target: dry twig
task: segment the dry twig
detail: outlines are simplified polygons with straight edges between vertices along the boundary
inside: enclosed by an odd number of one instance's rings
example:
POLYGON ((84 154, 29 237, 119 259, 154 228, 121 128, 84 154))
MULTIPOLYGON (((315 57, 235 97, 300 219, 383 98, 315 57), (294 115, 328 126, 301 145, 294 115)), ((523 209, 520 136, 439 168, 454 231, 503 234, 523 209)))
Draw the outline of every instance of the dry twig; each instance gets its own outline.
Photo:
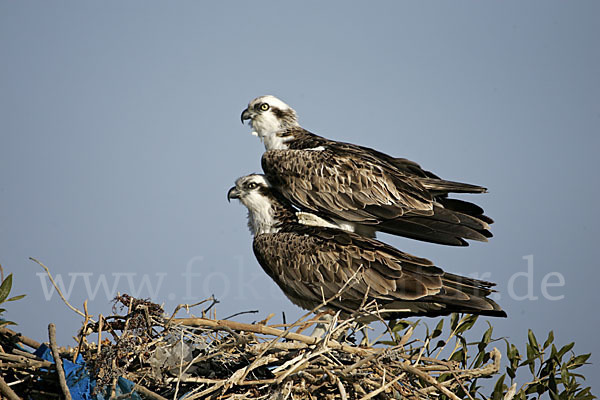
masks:
POLYGON ((71 395, 65 379, 65 376, 61 357, 58 348, 56 341, 56 326, 51 322, 48 326, 50 348, 55 362, 56 370, 61 388, 66 400, 71 400, 71 395))

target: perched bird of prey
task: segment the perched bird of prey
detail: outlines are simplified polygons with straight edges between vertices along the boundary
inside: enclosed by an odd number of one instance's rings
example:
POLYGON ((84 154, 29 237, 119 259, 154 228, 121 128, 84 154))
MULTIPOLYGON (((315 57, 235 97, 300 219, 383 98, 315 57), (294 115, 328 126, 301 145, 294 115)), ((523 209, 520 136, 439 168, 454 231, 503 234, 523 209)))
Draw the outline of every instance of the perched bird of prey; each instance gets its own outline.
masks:
POLYGON ((262 157, 262 167, 269 181, 284 197, 302 210, 316 215, 341 228, 371 237, 378 231, 425 241, 448 245, 464 246, 468 245, 465 239, 483 241, 492 236, 488 228, 492 220, 483 214, 483 209, 473 203, 447 197, 451 193, 485 193, 486 189, 479 186, 445 180, 422 168, 417 164, 404 158, 396 158, 370 148, 326 139, 304 129, 299 125, 296 113, 290 106, 273 96, 263 96, 252 100, 241 115, 242 122, 249 120, 254 132, 264 143, 266 150, 262 157))
POLYGON ((347 313, 355 312, 366 302, 376 302, 382 317, 387 319, 405 316, 435 316, 458 312, 494 316, 507 316, 493 300, 487 297, 491 292, 492 283, 450 274, 433 265, 431 261, 404 253, 377 240, 335 228, 301 224, 292 205, 275 190, 263 175, 253 174, 238 179, 227 195, 228 199, 238 199, 248 208, 248 225, 254 237, 253 249, 258 261, 266 273, 274 280, 293 303, 305 309, 313 309, 319 306, 323 300, 332 298, 341 291, 341 295, 326 306, 347 313))

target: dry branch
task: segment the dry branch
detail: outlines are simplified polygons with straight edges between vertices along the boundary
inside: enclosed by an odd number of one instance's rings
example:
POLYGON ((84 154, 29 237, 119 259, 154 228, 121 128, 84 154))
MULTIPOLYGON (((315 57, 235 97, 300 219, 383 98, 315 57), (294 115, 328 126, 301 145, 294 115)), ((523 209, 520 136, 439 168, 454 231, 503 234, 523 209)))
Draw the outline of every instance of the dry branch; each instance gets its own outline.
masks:
POLYGON ((56 329, 55 324, 51 323, 48 326, 49 338, 49 342, 52 354, 55 361, 56 366, 56 370, 58 377, 61 389, 66 400, 71 400, 71 396, 65 377, 61 356, 58 350, 58 347, 56 341, 56 329))

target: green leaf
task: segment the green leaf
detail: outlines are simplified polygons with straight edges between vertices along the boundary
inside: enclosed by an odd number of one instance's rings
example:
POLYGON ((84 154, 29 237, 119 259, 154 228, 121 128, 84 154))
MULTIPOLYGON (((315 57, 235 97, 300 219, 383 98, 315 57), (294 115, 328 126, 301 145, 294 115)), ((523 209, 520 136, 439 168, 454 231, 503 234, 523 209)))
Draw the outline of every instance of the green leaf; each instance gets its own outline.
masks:
POLYGON ((548 333, 548 336, 545 342, 544 341, 543 349, 545 350, 554 340, 554 334, 552 330, 548 333))
POLYGON ((521 391, 517 393, 514 398, 518 400, 527 400, 527 399, 526 395, 524 391, 521 391))
POLYGON ((480 352, 484 350, 490 342, 493 331, 493 328, 490 324, 490 326, 483 335, 482 339, 478 345, 478 349, 480 352))
POLYGON ((478 319, 478 315, 470 315, 463 319, 463 320, 456 329, 456 334, 460 334, 470 329, 478 319))
POLYGON ((575 344, 576 343, 572 342, 562 347, 560 351, 558 351, 556 356, 559 361, 561 360, 564 355, 565 354, 573 348, 575 344))
POLYGON ((391 328, 392 332, 398 332, 403 330, 410 326, 410 323, 404 320, 398 320, 400 321, 396 321, 391 328))
POLYGON ((440 320, 436 326, 431 336, 431 339, 435 338, 441 335, 441 334, 443 330, 443 324, 444 320, 442 319, 440 319, 440 320))
POLYGON ((551 357, 555 358, 558 362, 559 360, 557 356, 558 352, 554 344, 552 344, 551 347, 551 357))
POLYGON ((530 328, 528 331, 528 337, 529 343, 535 350, 539 350, 539 345, 533 332, 530 328))
POLYGON ((17 295, 19 296, 15 296, 8 299, 5 301, 14 301, 19 300, 25 297, 27 295, 17 295))
POLYGON ((551 397, 554 393, 556 395, 558 392, 557 384, 554 373, 551 373, 547 376, 549 377, 548 382, 548 387, 550 391, 550 392, 551 397))
POLYGON ((4 280, 0 286, 0 303, 3 303, 8 296, 11 290, 12 284, 12 274, 11 272, 4 280))
POLYGON ((437 349, 445 346, 446 342, 442 340, 439 340, 436 345, 434 349, 432 350, 436 350, 437 349))
POLYGON ((544 392, 545 390, 544 386, 540 383, 534 383, 527 386, 526 392, 527 394, 531 394, 535 393, 540 394, 544 392))
POLYGON ((514 357, 512 350, 512 346, 513 347, 509 342, 505 340, 506 344, 506 353, 508 358, 511 359, 514 357))
POLYGON ((474 368, 478 368, 482 365, 484 361, 483 362, 486 353, 482 351, 480 351, 477 355, 474 362, 473 367, 474 368))
POLYGON ((550 377, 554 375, 554 372, 556 368, 557 363, 555 358, 554 357, 550 357, 545 361, 541 370, 540 371, 539 376, 541 377, 550 376, 550 377))
POLYGON ((453 313, 451 316, 450 325, 451 331, 455 331, 456 328, 458 324, 458 320, 459 314, 457 313, 453 313))
POLYGON ((570 375, 577 378, 584 380, 585 380, 585 376, 582 375, 574 372, 571 372, 570 375))
POLYGON ((581 390, 575 395, 575 399, 578 400, 591 400, 597 398, 591 394, 591 387, 588 387, 581 390))
POLYGON ((511 379, 511 380, 515 378, 516 377, 515 370, 513 368, 509 367, 506 368, 507 372, 507 373, 511 379))
POLYGON ((535 362, 536 356, 535 351, 529 343, 526 343, 527 359, 524 363, 521 364, 521 366, 528 365, 531 373, 534 377, 535 375, 535 362))
POLYGON ((470 387, 469 388, 469 392, 473 398, 476 396, 477 392, 481 387, 477 385, 477 379, 474 379, 471 383, 470 387))
POLYGON ((590 358, 591 354, 591 353, 582 355, 574 357, 573 357, 568 361, 567 366, 568 369, 575 369, 580 367, 585 364, 588 359, 590 358))
POLYGON ((515 371, 518 367, 521 357, 517 347, 513 344, 510 345, 511 349, 511 355, 509 355, 509 359, 511 363, 511 368, 515 369, 515 371))
POLYGON ((562 380, 563 384, 568 381, 570 375, 567 368, 567 364, 566 363, 561 366, 560 373, 562 380))
POLYGON ((458 349, 450 358, 450 360, 455 361, 457 361, 464 365, 466 363, 467 353, 463 350, 465 349, 458 349))
POLYGON ((494 400, 501 400, 503 399, 504 387, 505 387, 504 382, 505 378, 505 374, 503 374, 498 380, 495 385, 493 391, 491 399, 494 400))
POLYGON ((439 381, 437 382, 443 382, 447 381, 447 380, 452 378, 453 376, 452 374, 444 373, 445 374, 440 374, 437 380, 439 381))

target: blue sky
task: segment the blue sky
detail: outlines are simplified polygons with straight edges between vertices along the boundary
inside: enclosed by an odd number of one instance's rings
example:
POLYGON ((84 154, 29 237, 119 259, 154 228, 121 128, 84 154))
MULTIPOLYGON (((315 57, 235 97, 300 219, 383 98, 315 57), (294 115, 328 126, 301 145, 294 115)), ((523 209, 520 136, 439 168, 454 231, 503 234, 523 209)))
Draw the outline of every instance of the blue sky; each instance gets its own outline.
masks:
POLYGON ((63 280, 71 302, 78 307, 90 297, 90 313, 110 312, 109 297, 133 289, 172 310, 178 303, 199 300, 215 294, 221 301, 217 309, 220 316, 257 308, 260 316, 285 311, 289 319, 301 314, 268 279, 254 259, 243 206, 226 202, 226 192, 238 176, 260 171, 262 145, 238 119, 249 100, 263 94, 275 94, 296 109, 303 127, 330 138, 361 144, 414 160, 445 178, 488 186, 489 194, 473 197, 496 221, 491 242, 463 248, 450 248, 382 235, 382 239, 403 250, 430 259, 448 271, 484 277, 498 283, 499 300, 510 318, 494 321, 496 335, 524 344, 528 327, 542 337, 553 328, 558 343, 576 342, 577 353, 592 352, 593 366, 586 368, 590 383, 600 376, 596 331, 600 326, 597 305, 599 212, 594 200, 599 199, 600 51, 598 47, 600 4, 591 1, 469 2, 251 2, 5 2, 0 5, 0 261, 6 273, 14 272, 14 293, 28 293, 27 299, 9 305, 8 315, 24 333, 42 341, 48 322, 56 322, 65 346, 81 321, 62 304, 29 256, 38 258, 63 280))

